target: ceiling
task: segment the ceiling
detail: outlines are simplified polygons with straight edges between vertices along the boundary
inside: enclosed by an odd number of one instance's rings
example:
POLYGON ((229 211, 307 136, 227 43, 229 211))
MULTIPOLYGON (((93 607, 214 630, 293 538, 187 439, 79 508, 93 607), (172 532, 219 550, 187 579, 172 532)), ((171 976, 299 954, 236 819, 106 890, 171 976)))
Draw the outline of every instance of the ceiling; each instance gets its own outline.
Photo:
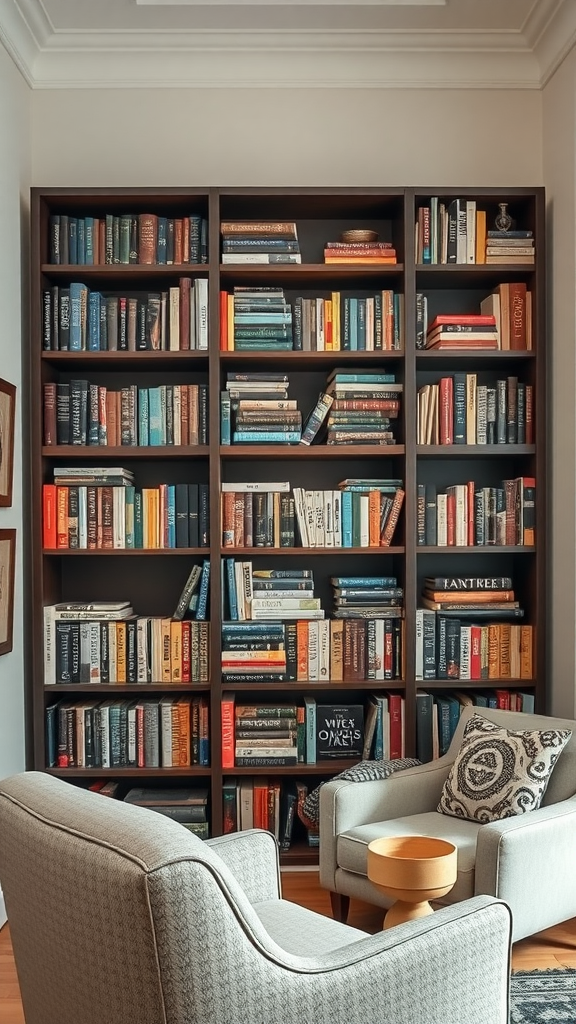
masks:
POLYGON ((0 0, 0 39, 32 88, 210 87, 325 88, 541 88, 576 41, 576 0, 317 0, 316 4, 300 0, 27 0, 0 0))

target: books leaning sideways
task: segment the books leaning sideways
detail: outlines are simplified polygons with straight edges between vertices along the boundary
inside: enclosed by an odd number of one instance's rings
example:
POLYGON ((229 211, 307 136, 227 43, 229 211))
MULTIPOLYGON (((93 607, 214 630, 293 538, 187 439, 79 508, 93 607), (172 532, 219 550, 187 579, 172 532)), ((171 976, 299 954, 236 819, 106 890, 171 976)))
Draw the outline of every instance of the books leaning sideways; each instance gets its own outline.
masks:
POLYGON ((221 225, 222 247, 222 264, 300 264, 302 261, 295 222, 268 222, 260 221, 238 222, 223 221, 221 225))
POLYGON ((380 242, 376 241, 362 242, 327 241, 324 247, 324 263, 329 264, 343 264, 388 265, 397 263, 397 256, 396 251, 391 242, 380 242))
POLYGON ((495 316, 487 314, 441 314, 436 316, 428 328, 426 336, 426 348, 445 349, 495 349, 499 347, 498 333, 495 316))
POLYGON ((328 412, 326 444, 361 444, 392 445, 397 444, 392 424, 399 417, 400 399, 404 385, 396 383, 395 374, 378 371, 362 371, 358 369, 345 369, 335 368, 329 375, 324 394, 333 400, 328 412))
POLYGON ((271 372, 239 373, 229 372, 227 376, 226 391, 221 394, 221 436, 222 444, 238 443, 247 444, 298 444, 302 435, 302 418, 295 401, 288 399, 288 375, 271 372))
POLYGON ((489 230, 486 236, 486 264, 497 264, 501 265, 514 264, 520 264, 533 265, 535 258, 535 246, 532 230, 513 230, 509 231, 489 230))
POLYGON ((206 839, 210 836, 207 815, 208 789, 200 787, 171 787, 162 789, 150 787, 137 787, 129 790, 124 799, 125 802, 153 810, 177 822, 202 839, 206 839))

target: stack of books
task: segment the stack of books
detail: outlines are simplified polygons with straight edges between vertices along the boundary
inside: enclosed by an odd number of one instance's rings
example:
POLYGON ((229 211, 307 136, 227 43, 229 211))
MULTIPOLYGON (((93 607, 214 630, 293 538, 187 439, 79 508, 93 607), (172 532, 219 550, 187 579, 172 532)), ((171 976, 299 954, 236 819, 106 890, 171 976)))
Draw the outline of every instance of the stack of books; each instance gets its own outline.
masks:
POLYGON ((263 706, 235 705, 235 766, 258 767, 280 767, 298 764, 298 709, 295 705, 263 706))
POLYGON ((267 372, 249 373, 227 373, 226 392, 221 393, 221 436, 222 444, 238 443, 275 444, 298 444, 302 435, 302 418, 295 401, 288 399, 289 380, 286 374, 267 372))
POLYGON ((220 346, 221 350, 251 351, 290 350, 294 347, 292 306, 285 298, 283 288, 258 286, 237 286, 233 293, 221 292, 220 297, 220 346))
POLYGON ((124 798, 125 802, 150 809, 166 816, 179 823, 202 839, 209 839, 209 829, 207 817, 208 789, 199 787, 172 787, 163 789, 150 787, 137 787, 129 790, 124 798))
POLYGON ((369 444, 388 445, 396 443, 391 421, 398 418, 403 385, 395 382, 395 374, 376 371, 349 370, 336 368, 329 375, 325 391, 333 400, 327 420, 327 444, 369 444))
POLYGON ((396 251, 391 242, 365 241, 348 242, 342 241, 327 241, 324 247, 324 261, 328 264, 344 264, 389 265, 398 263, 396 251))
POLYGON ((331 577, 334 594, 334 618, 360 618, 381 619, 402 617, 403 588, 398 586, 397 577, 379 577, 366 576, 355 578, 352 586, 345 577, 331 577))
POLYGON ((270 620, 274 621, 288 619, 324 619, 324 612, 321 608, 320 599, 314 596, 314 586, 312 570, 253 570, 252 561, 242 562, 229 558, 225 560, 225 574, 227 586, 229 614, 232 620, 270 620), (269 586, 272 579, 274 586, 269 586))
POLYGON ((222 247, 222 264, 298 264, 302 262, 296 224, 292 222, 271 222, 255 221, 243 222, 223 221, 221 225, 222 247))
POLYGON ((486 241, 486 264, 498 264, 502 265, 513 264, 534 264, 535 258, 535 246, 532 230, 512 230, 508 231, 488 230, 486 241))
POLYGON ((442 314, 435 317, 429 326, 426 335, 426 348, 443 349, 497 349, 499 345, 499 339, 495 316, 488 314, 442 314))

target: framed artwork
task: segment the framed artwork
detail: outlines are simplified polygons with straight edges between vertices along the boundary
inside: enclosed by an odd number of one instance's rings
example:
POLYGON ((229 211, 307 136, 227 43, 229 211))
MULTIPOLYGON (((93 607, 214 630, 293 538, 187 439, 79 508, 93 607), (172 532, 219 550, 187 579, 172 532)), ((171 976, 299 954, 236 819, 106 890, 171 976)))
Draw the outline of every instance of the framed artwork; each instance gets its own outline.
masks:
POLYGON ((13 625, 16 534, 16 529, 1 529, 0 534, 0 655, 10 652, 13 646, 13 625))
POLYGON ((16 386, 0 378, 0 507, 8 507, 12 505, 15 416, 16 386))

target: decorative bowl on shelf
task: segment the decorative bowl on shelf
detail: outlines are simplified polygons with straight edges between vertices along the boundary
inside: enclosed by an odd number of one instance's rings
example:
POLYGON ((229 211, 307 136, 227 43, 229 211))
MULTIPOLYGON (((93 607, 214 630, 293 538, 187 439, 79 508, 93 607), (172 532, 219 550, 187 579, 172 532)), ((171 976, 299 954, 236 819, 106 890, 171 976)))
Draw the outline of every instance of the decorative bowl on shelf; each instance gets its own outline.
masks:
POLYGON ((350 243, 357 243, 376 242, 378 239, 378 234, 376 231, 365 229, 351 229, 341 232, 340 241, 350 243))

